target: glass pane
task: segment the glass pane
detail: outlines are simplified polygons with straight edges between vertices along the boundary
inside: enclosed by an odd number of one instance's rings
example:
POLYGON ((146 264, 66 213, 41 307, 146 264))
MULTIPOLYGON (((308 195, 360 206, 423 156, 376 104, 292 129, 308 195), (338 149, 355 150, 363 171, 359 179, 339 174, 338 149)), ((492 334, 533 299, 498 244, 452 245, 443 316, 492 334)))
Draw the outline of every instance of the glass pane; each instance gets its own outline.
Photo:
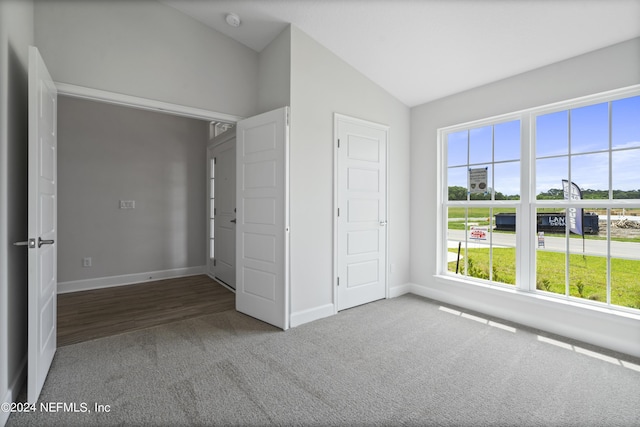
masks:
POLYGON ((520 162, 510 162, 508 163, 500 163, 494 165, 495 200, 520 200, 520 162))
POLYGON ((209 251, 210 249, 209 256, 211 258, 215 258, 215 250, 214 239, 210 239, 209 251))
POLYGON ((640 227, 640 213, 640 209, 618 208, 612 208, 611 216, 611 303, 620 306, 640 309, 640 227))
POLYGON ((602 230, 599 229, 599 215, 597 209, 591 208, 576 211, 581 222, 582 235, 574 233, 570 233, 569 246, 569 295, 576 297, 606 303, 607 271, 607 259, 606 222, 602 230), (586 238, 588 236, 602 236, 602 239, 586 238))
POLYGON ((447 166, 453 166, 466 165, 468 160, 468 131, 464 131, 448 134, 447 139, 447 166))
POLYGON ((640 164, 640 149, 631 149, 633 150, 616 151, 612 152, 612 177, 613 199, 640 199, 640 182, 638 169, 640 164))
POLYGON ((463 207, 450 207, 447 211, 448 220, 447 241, 448 252, 447 253, 448 271, 460 274, 464 273, 464 265, 466 257, 466 244, 465 246, 466 233, 467 209, 463 207), (457 251, 460 247, 460 252, 457 251))
POLYGON ((502 208, 498 209, 492 209, 491 216, 494 222, 489 227, 492 231, 491 240, 492 244, 491 275, 491 280, 499 283, 515 285, 516 269, 516 247, 515 224, 515 208, 502 208), (500 222, 507 222, 512 223, 514 229, 499 230, 496 221, 501 218, 500 222))
POLYGON ((212 158, 210 160, 210 178, 212 178, 212 180, 215 176, 215 160, 216 159, 212 158))
POLYGON ((538 200, 545 199, 564 199, 562 179, 567 179, 568 173, 568 157, 555 158, 536 160, 536 197, 538 200))
POLYGON ((210 219, 210 237, 212 240, 215 236, 215 229, 214 224, 215 226, 214 219, 210 219))
POLYGON ((609 152, 604 153, 572 156, 571 172, 572 180, 582 191, 582 199, 609 199, 609 152))
POLYGON ((470 193, 470 200, 491 200, 492 196, 492 167, 489 165, 478 165, 470 168, 468 186, 470 193))
POLYGON ((215 207, 215 199, 210 199, 210 215, 212 219, 214 217, 215 207))
POLYGON ((536 117, 536 157, 568 154, 568 111, 563 111, 544 115, 536 117))
POLYGON ((607 150, 609 147, 609 118, 608 103, 601 103, 571 110, 571 153, 580 153, 607 150))
POLYGON ((458 167, 456 168, 449 168, 447 180, 448 184, 448 200, 467 200, 467 177, 468 171, 467 167, 458 167))
POLYGON ((210 197, 212 200, 215 196, 215 181, 216 180, 212 179, 210 181, 210 197))
POLYGON ((469 164, 477 164, 491 162, 492 160, 492 126, 488 126, 481 128, 471 129, 469 132, 469 164))
POLYGON ((561 294, 566 294, 565 282, 566 262, 566 239, 565 235, 566 231, 564 213, 556 209, 540 208, 537 211, 537 239, 536 262, 536 287, 538 290, 561 294))
POLYGON ((518 120, 495 125, 494 129, 494 161, 519 160, 520 158, 520 121, 518 120))
POLYGON ((622 148, 640 146, 640 96, 636 96, 615 101, 612 102, 612 148, 622 148))

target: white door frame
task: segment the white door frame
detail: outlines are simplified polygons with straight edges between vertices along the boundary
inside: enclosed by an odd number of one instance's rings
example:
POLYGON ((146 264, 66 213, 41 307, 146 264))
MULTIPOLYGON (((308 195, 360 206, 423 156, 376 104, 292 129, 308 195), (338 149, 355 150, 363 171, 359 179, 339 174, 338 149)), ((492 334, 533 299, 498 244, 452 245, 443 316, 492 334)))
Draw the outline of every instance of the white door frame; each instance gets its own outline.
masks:
POLYGON ((338 314, 338 279, 339 273, 338 222, 338 216, 337 211, 339 207, 339 184, 338 180, 339 172, 338 131, 338 121, 348 121, 352 123, 378 128, 386 131, 387 135, 387 140, 385 146, 386 161, 384 166, 386 178, 385 187, 386 196, 385 213, 387 220, 387 225, 385 228, 385 258, 386 264, 384 269, 385 273, 385 299, 390 298, 389 283, 389 227, 391 223, 389 204, 389 144, 390 126, 338 113, 334 113, 334 129, 333 148, 334 153, 333 170, 334 174, 333 179, 333 260, 333 298, 334 314, 338 314))

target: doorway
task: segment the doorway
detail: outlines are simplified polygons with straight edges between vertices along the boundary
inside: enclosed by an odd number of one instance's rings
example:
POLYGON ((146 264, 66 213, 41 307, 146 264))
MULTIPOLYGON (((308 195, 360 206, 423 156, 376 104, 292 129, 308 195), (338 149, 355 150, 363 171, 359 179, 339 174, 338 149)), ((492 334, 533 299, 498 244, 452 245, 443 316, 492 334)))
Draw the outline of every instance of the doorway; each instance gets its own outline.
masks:
POLYGON ((335 225, 336 235, 335 254, 337 311, 342 310, 387 297, 387 164, 388 126, 336 114, 335 119, 336 146, 335 165, 335 189, 337 207, 335 225))
POLYGON ((209 201, 207 205, 208 213, 208 243, 207 274, 235 291, 236 273, 235 268, 236 246, 236 132, 234 127, 211 140, 207 148, 208 158, 208 187, 209 201))

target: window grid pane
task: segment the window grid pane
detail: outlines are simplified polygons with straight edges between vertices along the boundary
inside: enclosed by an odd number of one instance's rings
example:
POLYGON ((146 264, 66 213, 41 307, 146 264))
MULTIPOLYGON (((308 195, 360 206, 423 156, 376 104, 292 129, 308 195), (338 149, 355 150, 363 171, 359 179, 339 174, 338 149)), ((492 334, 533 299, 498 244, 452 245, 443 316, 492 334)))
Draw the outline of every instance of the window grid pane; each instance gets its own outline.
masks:
MULTIPOLYGON (((547 113, 522 113, 532 127, 532 140, 525 134, 525 145, 534 144, 528 169, 535 184, 529 201, 525 200, 524 209, 532 209, 532 219, 522 225, 536 253, 522 261, 526 271, 521 276, 535 278, 535 288, 540 291, 591 304, 602 304, 615 308, 640 309, 640 219, 640 182, 637 170, 640 159, 640 95, 568 108, 547 113), (624 204, 614 205, 615 200, 624 200, 624 204)), ((520 185, 529 186, 528 182, 520 182, 520 120, 461 130, 444 136, 448 144, 446 209, 448 253, 447 260, 449 274, 457 274, 470 279, 503 284, 515 284, 515 268, 519 255, 516 246, 516 209, 505 202, 520 199, 520 185), (463 174, 465 170, 487 168, 487 194, 471 188, 472 180, 463 174)))

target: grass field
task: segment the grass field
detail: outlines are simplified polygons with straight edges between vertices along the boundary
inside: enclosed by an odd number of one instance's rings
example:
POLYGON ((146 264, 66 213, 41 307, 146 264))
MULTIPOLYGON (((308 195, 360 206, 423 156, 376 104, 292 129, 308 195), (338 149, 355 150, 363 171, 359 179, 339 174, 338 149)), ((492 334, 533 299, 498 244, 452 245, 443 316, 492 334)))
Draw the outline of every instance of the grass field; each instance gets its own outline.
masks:
MULTIPOLYGON (((570 255, 569 264, 569 295, 576 297, 583 298, 595 301, 606 302, 606 288, 607 266, 605 257, 587 256, 577 255, 570 255)), ((640 260, 631 260, 611 258, 611 303, 616 305, 633 308, 640 309, 640 260)), ((555 252, 537 251, 537 288, 546 291, 565 295, 565 254, 555 252)), ((502 283, 515 284, 515 248, 493 248, 493 263, 492 280, 502 283)), ((489 248, 469 249, 467 254, 468 272, 470 276, 489 280, 489 248)), ((455 271, 456 261, 449 263, 448 271, 455 271)), ((461 259, 460 270, 464 274, 464 263, 461 259)), ((451 249, 450 252, 457 252, 457 249, 451 249)))

